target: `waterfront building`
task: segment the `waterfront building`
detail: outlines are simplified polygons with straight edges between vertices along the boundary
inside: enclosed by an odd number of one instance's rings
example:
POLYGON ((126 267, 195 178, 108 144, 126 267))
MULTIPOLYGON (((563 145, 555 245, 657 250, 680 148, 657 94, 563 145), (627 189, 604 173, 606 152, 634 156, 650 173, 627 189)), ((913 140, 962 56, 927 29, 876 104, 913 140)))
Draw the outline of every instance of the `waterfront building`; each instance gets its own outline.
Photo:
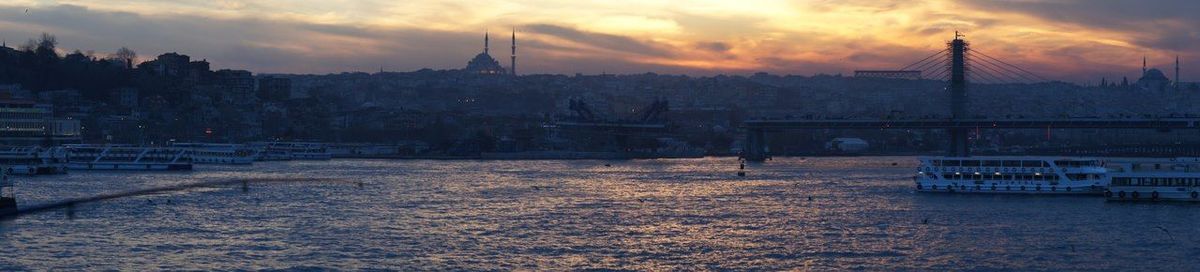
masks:
POLYGON ((0 97, 0 142, 9 145, 35 145, 59 143, 75 143, 80 141, 81 128, 79 120, 72 119, 54 118, 52 107, 46 104, 38 104, 29 100, 20 100, 0 97))

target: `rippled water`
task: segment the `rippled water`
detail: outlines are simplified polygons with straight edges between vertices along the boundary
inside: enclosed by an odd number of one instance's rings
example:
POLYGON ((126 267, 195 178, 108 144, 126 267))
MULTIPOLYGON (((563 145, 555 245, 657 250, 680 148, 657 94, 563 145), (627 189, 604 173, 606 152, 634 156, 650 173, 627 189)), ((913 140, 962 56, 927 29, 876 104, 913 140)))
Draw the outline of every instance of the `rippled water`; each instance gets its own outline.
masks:
POLYGON ((332 178, 349 182, 312 182, 281 184, 252 184, 246 193, 236 185, 106 201, 76 207, 73 220, 60 210, 0 222, 0 270, 155 269, 269 269, 526 270, 597 269, 670 270, 680 269, 833 270, 1113 270, 1150 269, 1200 271, 1200 205, 1107 203, 1098 197, 940 195, 913 193, 909 176, 915 164, 913 158, 841 158, 781 159, 750 167, 748 177, 738 179, 734 159, 595 161, 407 161, 351 160, 260 163, 250 167, 202 166, 190 173, 125 173, 76 171, 69 175, 17 179, 19 203, 26 205, 158 186, 248 177, 332 178))

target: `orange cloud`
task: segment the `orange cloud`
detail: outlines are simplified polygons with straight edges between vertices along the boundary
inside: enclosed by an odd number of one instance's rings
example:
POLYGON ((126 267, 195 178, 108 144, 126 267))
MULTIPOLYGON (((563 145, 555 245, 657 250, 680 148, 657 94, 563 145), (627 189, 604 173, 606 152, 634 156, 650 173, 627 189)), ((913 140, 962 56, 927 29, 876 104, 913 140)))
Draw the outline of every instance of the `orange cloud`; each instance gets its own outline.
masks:
MULTIPOLYGON (((181 51, 208 58, 217 64, 268 72, 318 73, 351 70, 371 71, 383 66, 398 70, 458 68, 481 47, 478 36, 487 28, 498 34, 517 26, 521 42, 522 71, 541 73, 628 73, 651 72, 706 74, 766 71, 781 73, 848 73, 856 69, 896 69, 942 49, 954 31, 965 31, 977 50, 1009 61, 1050 78, 1078 81, 1136 73, 1142 55, 1148 55, 1160 66, 1179 53, 1187 60, 1200 56, 1190 45, 1200 41, 1194 26, 1200 23, 1185 12, 1145 10, 1129 4, 1074 0, 972 1, 929 0, 925 1, 708 1, 612 1, 596 2, 535 0, 462 3, 457 1, 286 1, 282 0, 72 1, 18 1, 9 6, 33 8, 35 15, 0 14, 0 35, 24 37, 43 30, 58 33, 64 44, 84 49, 114 48, 123 45, 152 52, 181 51), (245 58, 246 51, 261 55, 245 58)), ((1178 4, 1200 9, 1192 0, 1178 4)), ((493 41, 508 42, 505 34, 493 41)))

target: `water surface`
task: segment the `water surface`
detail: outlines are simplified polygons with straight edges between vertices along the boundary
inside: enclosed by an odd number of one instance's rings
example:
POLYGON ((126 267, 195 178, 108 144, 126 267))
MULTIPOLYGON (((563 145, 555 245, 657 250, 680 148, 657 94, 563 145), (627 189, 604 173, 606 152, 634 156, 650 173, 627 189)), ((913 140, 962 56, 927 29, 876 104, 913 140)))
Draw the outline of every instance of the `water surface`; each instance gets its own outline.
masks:
POLYGON ((105 201, 76 207, 71 220, 64 210, 0 221, 0 270, 291 269, 507 270, 618 269, 641 270, 708 269, 799 270, 1114 270, 1153 269, 1179 271, 1200 271, 1200 205, 1108 203, 1098 197, 1003 196, 919 194, 912 192, 913 157, 859 158, 782 158, 763 164, 751 164, 746 178, 736 177, 736 161, 729 159, 606 161, 434 161, 338 160, 326 162, 270 162, 247 166, 198 166, 196 171, 184 173, 74 172, 69 175, 17 179, 17 197, 22 205, 42 204, 72 198, 185 183, 243 178, 328 178, 346 182, 315 182, 252 184, 246 193, 238 186, 215 187, 105 201))

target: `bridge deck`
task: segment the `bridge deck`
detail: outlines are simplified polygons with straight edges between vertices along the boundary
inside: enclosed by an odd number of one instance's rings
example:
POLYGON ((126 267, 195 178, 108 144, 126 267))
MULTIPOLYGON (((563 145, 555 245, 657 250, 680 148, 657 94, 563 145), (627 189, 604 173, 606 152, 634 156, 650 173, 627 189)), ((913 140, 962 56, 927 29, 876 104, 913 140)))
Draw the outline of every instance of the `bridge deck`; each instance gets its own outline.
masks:
POLYGON ((957 120, 941 119, 906 120, 752 120, 744 122, 744 127, 748 129, 769 130, 808 129, 886 129, 890 128, 909 129, 990 128, 1023 129, 1065 128, 1086 129, 1090 128, 1127 129, 1200 129, 1200 118, 1116 119, 1094 118, 1070 118, 1068 119, 961 119, 957 120))

